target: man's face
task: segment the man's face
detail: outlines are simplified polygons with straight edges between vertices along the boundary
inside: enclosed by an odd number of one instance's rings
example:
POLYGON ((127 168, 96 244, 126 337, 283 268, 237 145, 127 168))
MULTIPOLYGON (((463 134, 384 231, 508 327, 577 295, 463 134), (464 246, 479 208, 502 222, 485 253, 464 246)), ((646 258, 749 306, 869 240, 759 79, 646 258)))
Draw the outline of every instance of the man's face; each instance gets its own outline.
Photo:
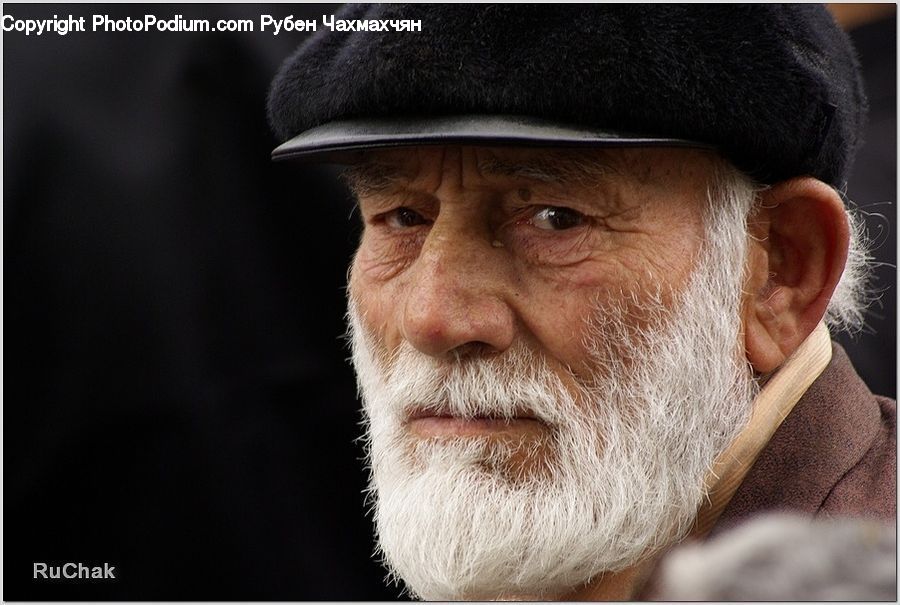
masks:
POLYGON ((682 530, 700 496, 705 469, 745 419, 751 393, 749 374, 739 355, 742 248, 733 262, 711 257, 706 216, 715 158, 696 151, 652 149, 593 152, 443 147, 382 152, 350 173, 366 226, 349 281, 354 357, 366 405, 379 537, 388 562, 422 597, 437 598, 556 595, 606 569, 621 568, 682 530), (704 428, 684 428, 699 419, 704 428))
MULTIPOLYGON (((636 294, 634 320, 639 323, 642 293, 680 291, 690 274, 704 236, 702 219, 711 162, 700 153, 660 150, 637 150, 599 153, 511 149, 423 148, 379 154, 374 165, 356 173, 360 208, 366 228, 353 266, 351 287, 366 321, 389 352, 406 343, 427 355, 446 360, 469 354, 487 355, 502 353, 518 340, 547 355, 550 364, 586 376, 591 372, 582 340, 583 324, 596 304, 621 299, 623 293, 636 294)), ((424 436, 475 428, 425 419, 411 423, 410 429, 424 436)), ((513 423, 509 430, 535 432, 542 429, 531 423, 513 423)))

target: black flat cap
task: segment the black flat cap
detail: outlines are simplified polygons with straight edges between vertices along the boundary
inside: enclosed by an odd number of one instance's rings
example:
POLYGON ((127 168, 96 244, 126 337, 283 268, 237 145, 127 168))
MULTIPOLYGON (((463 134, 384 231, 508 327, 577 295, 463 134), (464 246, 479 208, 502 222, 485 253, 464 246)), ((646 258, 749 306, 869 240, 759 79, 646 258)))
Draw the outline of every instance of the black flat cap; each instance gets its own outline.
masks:
POLYGON ((461 144, 566 146, 681 145, 714 148, 760 182, 773 183, 793 176, 810 175, 843 189, 857 147, 866 105, 855 54, 849 41, 823 6, 787 4, 721 5, 347 5, 334 18, 347 22, 421 21, 421 31, 331 31, 324 26, 284 62, 271 87, 268 110, 271 125, 284 144, 272 152, 275 159, 345 160, 348 152, 377 147, 420 144, 461 144))

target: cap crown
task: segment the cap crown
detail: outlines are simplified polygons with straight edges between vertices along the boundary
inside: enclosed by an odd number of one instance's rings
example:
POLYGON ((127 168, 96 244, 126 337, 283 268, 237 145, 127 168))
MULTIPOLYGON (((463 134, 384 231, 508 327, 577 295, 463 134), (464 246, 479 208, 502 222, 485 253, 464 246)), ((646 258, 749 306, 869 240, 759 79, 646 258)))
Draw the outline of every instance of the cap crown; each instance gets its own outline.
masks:
POLYGON ((602 130, 709 143, 758 181, 770 183, 798 175, 808 174, 842 188, 857 147, 866 105, 855 54, 848 39, 823 6, 771 4, 737 5, 348 5, 335 17, 341 20, 421 19, 422 32, 372 31, 343 32, 323 30, 312 36, 285 62, 273 82, 269 102, 270 123, 282 140, 333 120, 368 118, 421 118, 467 114, 526 116, 602 130))

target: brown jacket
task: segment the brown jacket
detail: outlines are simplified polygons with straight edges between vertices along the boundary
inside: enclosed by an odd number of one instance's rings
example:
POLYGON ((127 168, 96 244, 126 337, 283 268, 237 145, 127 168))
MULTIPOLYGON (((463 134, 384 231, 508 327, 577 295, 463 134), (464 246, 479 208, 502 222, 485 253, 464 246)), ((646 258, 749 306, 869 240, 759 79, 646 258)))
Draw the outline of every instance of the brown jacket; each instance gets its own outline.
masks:
MULTIPOLYGON (((896 403, 890 399, 873 395, 856 373, 846 354, 839 345, 833 343, 833 356, 826 369, 804 394, 764 448, 708 535, 712 537, 759 514, 780 511, 819 516, 870 516, 894 523, 896 519, 896 403)), ((661 590, 661 560, 657 562, 649 578, 636 595, 637 600, 668 600, 661 590)))
POLYGON ((895 521, 897 493, 896 401, 873 395, 859 377, 841 347, 833 343, 833 357, 826 369, 802 397, 763 450, 710 533, 711 537, 757 513, 773 511, 791 511, 818 516, 869 516, 895 521))

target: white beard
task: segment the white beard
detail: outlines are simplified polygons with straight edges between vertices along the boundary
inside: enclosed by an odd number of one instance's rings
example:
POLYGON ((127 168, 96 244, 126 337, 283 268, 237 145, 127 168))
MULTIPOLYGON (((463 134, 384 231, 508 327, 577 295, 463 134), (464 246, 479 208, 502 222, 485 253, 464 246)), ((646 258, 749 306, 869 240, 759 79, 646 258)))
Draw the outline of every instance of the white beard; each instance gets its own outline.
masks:
POLYGON ((595 374, 587 379, 550 364, 543 355, 518 344, 497 357, 441 360, 420 353, 406 343, 389 355, 365 328, 351 299, 349 315, 354 361, 364 402, 376 526, 385 564, 418 597, 431 600, 492 599, 526 596, 537 599, 556 598, 584 584, 602 572, 623 569, 686 535, 705 495, 704 479, 714 460, 746 424, 757 389, 743 351, 739 310, 745 243, 743 230, 720 233, 721 221, 709 227, 707 245, 688 286, 667 305, 659 295, 620 296, 620 304, 598 304, 585 329, 585 342, 595 374), (480 438, 418 439, 408 434, 402 422, 410 408, 424 405, 462 416, 513 416, 524 406, 548 426, 547 437, 539 442, 503 443, 480 438), (510 456, 524 454, 535 465, 522 471, 511 468, 510 456), (631 325, 637 312, 644 321, 641 329, 631 325))

